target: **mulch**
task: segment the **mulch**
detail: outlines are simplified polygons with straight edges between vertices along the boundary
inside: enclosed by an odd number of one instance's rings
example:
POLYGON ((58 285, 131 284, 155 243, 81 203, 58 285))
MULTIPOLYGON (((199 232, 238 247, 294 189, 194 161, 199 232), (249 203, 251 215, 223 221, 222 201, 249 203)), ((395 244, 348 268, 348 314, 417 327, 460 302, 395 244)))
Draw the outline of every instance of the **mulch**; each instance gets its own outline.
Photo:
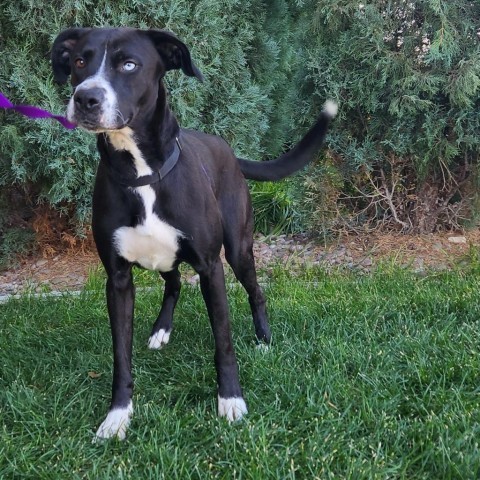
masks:
MULTIPOLYGON (((480 246, 480 229, 459 233, 446 233, 427 235, 373 234, 344 236, 327 243, 321 243, 306 235, 256 236, 254 250, 258 271, 268 271, 274 265, 279 263, 287 268, 300 268, 306 265, 318 265, 328 270, 342 268, 350 269, 362 273, 368 273, 380 262, 388 260, 404 266, 408 266, 419 272, 431 269, 443 270, 451 268, 461 262, 468 262, 480 246)), ((0 272, 0 295, 18 294, 23 292, 64 291, 78 290, 83 287, 91 270, 100 268, 99 260, 93 247, 89 245, 57 251, 50 249, 40 254, 22 259, 19 264, 10 270, 0 272)), ((196 283, 196 277, 193 272, 187 282, 196 283)))

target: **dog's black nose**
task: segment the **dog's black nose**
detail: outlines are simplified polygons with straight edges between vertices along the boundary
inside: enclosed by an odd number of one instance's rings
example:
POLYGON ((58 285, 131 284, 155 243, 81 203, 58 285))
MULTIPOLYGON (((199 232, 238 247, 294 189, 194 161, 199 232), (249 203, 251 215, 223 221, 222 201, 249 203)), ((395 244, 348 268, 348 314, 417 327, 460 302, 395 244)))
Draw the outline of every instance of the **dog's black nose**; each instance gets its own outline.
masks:
POLYGON ((74 98, 76 108, 80 110, 92 112, 98 109, 102 103, 104 99, 105 95, 105 91, 100 88, 93 88, 91 89, 80 90, 75 93, 74 98))

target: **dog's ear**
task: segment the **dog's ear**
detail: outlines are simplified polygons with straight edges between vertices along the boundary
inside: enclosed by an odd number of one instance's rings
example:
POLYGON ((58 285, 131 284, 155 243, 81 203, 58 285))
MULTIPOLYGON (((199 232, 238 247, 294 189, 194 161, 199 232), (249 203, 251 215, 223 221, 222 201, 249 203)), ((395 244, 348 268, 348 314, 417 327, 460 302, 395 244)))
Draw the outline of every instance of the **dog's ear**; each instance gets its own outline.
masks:
POLYGON ((143 33, 146 33, 154 44, 165 65, 167 71, 174 69, 181 69, 186 75, 195 77, 199 80, 203 82, 203 76, 191 59, 190 52, 186 45, 182 42, 173 34, 169 32, 161 30, 148 30, 143 33))
POLYGON ((58 35, 53 44, 51 52, 51 59, 53 72, 55 81, 60 84, 66 83, 71 72, 70 61, 70 54, 81 36, 89 30, 88 28, 72 28, 64 31, 58 35))

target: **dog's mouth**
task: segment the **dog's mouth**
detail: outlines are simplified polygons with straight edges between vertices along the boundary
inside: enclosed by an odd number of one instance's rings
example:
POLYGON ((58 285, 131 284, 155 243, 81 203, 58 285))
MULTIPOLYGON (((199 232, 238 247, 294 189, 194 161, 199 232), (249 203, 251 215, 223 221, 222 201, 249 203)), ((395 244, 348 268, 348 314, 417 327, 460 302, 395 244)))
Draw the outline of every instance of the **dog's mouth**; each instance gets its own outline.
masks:
POLYGON ((74 123, 80 128, 91 133, 99 133, 119 130, 128 126, 132 119, 133 115, 129 112, 122 112, 119 108, 116 101, 105 101, 98 93, 96 98, 93 93, 89 95, 89 90, 82 90, 79 92, 75 93, 70 100, 67 110, 67 117, 70 122, 74 123))
POLYGON ((125 119, 123 116, 118 116, 116 123, 109 123, 91 119, 87 118, 77 118, 75 115, 74 120, 77 126, 78 127, 90 133, 103 133, 111 131, 117 131, 122 129, 128 126, 131 119, 129 117, 125 119))

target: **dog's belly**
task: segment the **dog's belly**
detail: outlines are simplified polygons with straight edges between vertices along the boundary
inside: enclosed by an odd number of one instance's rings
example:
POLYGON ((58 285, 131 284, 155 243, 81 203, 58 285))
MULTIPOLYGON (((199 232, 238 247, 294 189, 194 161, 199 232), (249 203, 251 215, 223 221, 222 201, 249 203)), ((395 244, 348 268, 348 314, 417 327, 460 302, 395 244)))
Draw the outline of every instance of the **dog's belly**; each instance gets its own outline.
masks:
POLYGON ((161 220, 153 211, 153 206, 154 196, 152 187, 147 186, 136 189, 138 194, 142 198, 145 208, 146 216, 142 223, 134 227, 120 227, 114 233, 114 244, 120 256, 133 263, 136 263, 147 269, 166 272, 171 270, 177 257, 179 238, 182 238, 182 233, 167 223, 161 220))

